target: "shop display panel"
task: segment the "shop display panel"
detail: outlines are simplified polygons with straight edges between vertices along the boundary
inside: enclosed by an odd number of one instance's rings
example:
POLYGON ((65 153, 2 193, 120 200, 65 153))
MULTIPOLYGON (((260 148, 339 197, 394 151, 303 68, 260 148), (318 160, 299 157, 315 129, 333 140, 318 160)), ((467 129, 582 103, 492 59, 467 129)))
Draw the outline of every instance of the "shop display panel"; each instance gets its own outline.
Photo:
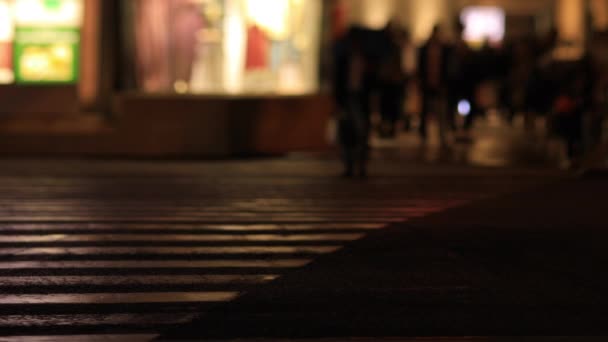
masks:
POLYGON ((0 84, 11 84, 14 80, 14 76, 12 64, 12 47, 14 35, 14 27, 11 3, 6 0, 0 0, 0 84))
POLYGON ((83 15, 83 0, 0 0, 0 84, 47 84, 51 83, 66 84, 72 84, 78 81, 80 62, 80 33, 83 15))
POLYGON ((321 0, 173 0, 160 1, 152 0, 139 0, 135 2, 133 23, 136 41, 136 67, 138 88, 146 92, 157 92, 239 94, 271 93, 276 94, 298 94, 311 93, 317 90, 318 59, 321 25, 321 0))

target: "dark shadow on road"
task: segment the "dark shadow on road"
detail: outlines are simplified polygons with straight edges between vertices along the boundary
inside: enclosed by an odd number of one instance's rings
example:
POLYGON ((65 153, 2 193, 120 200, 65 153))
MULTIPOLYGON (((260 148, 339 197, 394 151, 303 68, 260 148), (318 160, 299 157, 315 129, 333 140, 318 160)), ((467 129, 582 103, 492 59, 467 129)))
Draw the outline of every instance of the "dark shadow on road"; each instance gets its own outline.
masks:
POLYGON ((600 265, 608 263, 605 202, 608 191, 607 181, 570 181, 450 210, 429 217, 391 226, 349 246, 340 252, 320 259, 307 268, 290 273, 273 283, 206 314, 191 324, 175 329, 163 337, 168 339, 294 338, 347 337, 443 336, 599 335, 608 333, 607 294, 608 278, 600 265))

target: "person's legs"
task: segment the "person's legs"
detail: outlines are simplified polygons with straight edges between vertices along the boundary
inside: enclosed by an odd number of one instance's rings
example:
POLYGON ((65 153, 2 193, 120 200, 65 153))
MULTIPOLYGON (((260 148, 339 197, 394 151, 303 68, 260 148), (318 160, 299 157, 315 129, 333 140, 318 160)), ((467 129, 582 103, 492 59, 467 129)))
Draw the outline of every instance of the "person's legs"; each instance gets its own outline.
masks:
POLYGON ((405 94, 405 86, 402 84, 398 84, 394 86, 393 103, 393 110, 392 121, 391 123, 394 131, 396 132, 397 128, 397 123, 404 115, 405 97, 404 92, 405 94))
POLYGON ((355 147, 352 125, 349 118, 342 118, 339 123, 339 133, 341 148, 341 155, 344 168, 343 173, 343 177, 353 177, 355 159, 354 156, 354 145, 355 147))
POLYGON ((371 122, 369 114, 364 110, 367 103, 365 93, 362 92, 352 93, 349 103, 349 120, 352 136, 352 138, 344 150, 345 177, 352 177, 357 172, 362 176, 367 176, 367 166, 369 154, 369 138, 371 126, 371 122))
POLYGON ((367 174, 369 159, 369 151, 370 149, 368 143, 359 144, 354 152, 356 160, 355 167, 357 171, 359 176, 363 177, 367 177, 368 172, 367 174))
POLYGON ((345 110, 344 116, 339 122, 339 131, 340 141, 342 145, 342 158, 344 166, 344 177, 353 177, 357 161, 357 146, 359 142, 359 122, 362 114, 362 95, 358 92, 353 92, 348 94, 348 98, 345 110))
POLYGON ((469 132, 473 128, 474 122, 477 117, 479 113, 479 107, 477 103, 477 98, 475 94, 475 88, 476 87, 472 86, 465 92, 464 97, 466 97, 469 102, 470 106, 470 111, 468 115, 466 115, 464 123, 464 128, 465 132, 469 132))
POLYGON ((422 100, 422 109, 420 115, 419 133, 422 139, 425 141, 428 135, 427 128, 427 122, 429 113, 431 109, 432 103, 432 95, 428 89, 423 89, 422 100))
POLYGON ((398 84, 384 84, 381 90, 380 98, 381 104, 382 126, 382 134, 389 137, 394 137, 395 135, 396 129, 395 129, 397 121, 401 115, 403 110, 402 109, 403 105, 402 86, 398 84))
POLYGON ((367 177, 367 168, 369 161, 370 150, 369 139, 371 131, 371 119, 369 115, 363 111, 359 111, 359 137, 356 152, 355 150, 356 166, 361 177, 367 177))
POLYGON ((380 104, 380 116, 381 114, 380 134, 382 137, 386 137, 390 136, 390 125, 392 113, 391 114, 392 108, 391 100, 390 87, 386 84, 382 84, 380 88, 379 96, 380 104))
POLYGON ((402 89, 400 100, 400 115, 403 121, 403 130, 409 132, 411 128, 412 113, 409 110, 410 94, 410 90, 409 84, 405 83, 402 89))
POLYGON ((441 146, 446 146, 447 144, 448 118, 447 100, 445 95, 441 94, 437 94, 433 100, 434 104, 434 111, 437 118, 439 128, 439 132, 440 142, 441 146))
POLYGON ((449 129, 453 131, 457 131, 456 114, 458 110, 458 105, 460 100, 460 96, 451 90, 448 95, 447 106, 447 122, 449 129))
POLYGON ((343 162, 344 166, 343 177, 353 177, 354 175, 355 163, 355 149, 349 146, 345 146, 344 148, 343 146, 343 162))

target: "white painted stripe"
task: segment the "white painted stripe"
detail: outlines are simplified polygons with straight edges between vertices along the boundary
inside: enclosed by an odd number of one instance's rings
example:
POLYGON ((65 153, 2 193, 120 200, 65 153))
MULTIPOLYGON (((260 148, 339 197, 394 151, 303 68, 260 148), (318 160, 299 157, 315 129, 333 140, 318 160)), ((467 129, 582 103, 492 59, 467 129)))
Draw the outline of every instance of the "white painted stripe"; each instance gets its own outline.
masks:
MULTIPOLYGON (((346 341, 367 342, 493 342, 505 341, 508 339, 503 339, 488 337, 445 337, 437 336, 435 337, 378 337, 366 338, 358 337, 340 338, 336 339, 332 338, 316 339, 271 339, 267 338, 261 339, 238 339, 242 342, 318 342, 342 342, 346 341)), ((159 337, 161 335, 83 335, 65 336, 36 336, 10 337, 0 338, 0 342, 150 342, 159 337)), ((597 342, 602 340, 598 338, 589 338, 587 339, 576 339, 582 341, 597 342)), ((547 342, 558 341, 558 339, 545 338, 541 340, 547 342)), ((532 340, 531 338, 525 337, 516 340, 532 340)), ((538 341, 538 338, 532 339, 538 341)))
POLYGON ((195 241, 228 242, 244 242, 248 241, 265 242, 283 242, 306 241, 352 241, 360 239, 366 235, 362 234, 340 234, 284 235, 271 235, 267 234, 259 235, 255 234, 245 235, 202 235, 198 234, 194 235, 190 234, 117 234, 113 235, 101 234, 54 234, 50 235, 33 236, 31 235, 0 235, 0 243, 26 243, 49 242, 103 242, 116 242, 147 241, 164 242, 177 241, 184 242, 195 241))
POLYGON ((124 304, 165 303, 210 302, 225 302, 233 300, 240 294, 236 292, 160 292, 158 293, 106 293, 84 294, 58 294, 14 295, 3 295, 0 299, 0 304, 22 305, 27 304, 124 304))
MULTIPOLYGON (((278 199, 274 200, 268 199, 259 201, 253 200, 241 200, 231 201, 226 199, 215 201, 205 198, 195 201, 170 202, 165 199, 160 199, 150 202, 156 207, 173 207, 185 210, 216 209, 224 210, 224 208, 239 209, 278 208, 312 208, 321 207, 325 208, 346 207, 345 203, 350 204, 354 207, 373 207, 390 208, 413 207, 448 204, 462 201, 462 199, 407 199, 397 198, 393 200, 379 197, 375 198, 363 198, 355 200, 351 198, 336 199, 328 198, 320 198, 316 201, 310 198, 278 199)), ((87 199, 78 200, 71 200, 59 198, 51 200, 36 198, 28 202, 18 203, 0 197, 0 204, 9 208, 51 208, 62 209, 75 206, 105 209, 112 208, 122 208, 142 210, 140 203, 131 199, 124 199, 118 203, 87 199)))
POLYGON ((135 255, 139 254, 158 255, 189 255, 212 254, 232 255, 237 254, 295 254, 299 253, 314 254, 324 254, 333 253, 343 248, 339 246, 265 246, 263 247, 80 247, 52 248, 0 248, 0 256, 13 256, 17 255, 21 256, 36 255, 71 255, 75 256, 98 255, 135 255))
POLYGON ((141 216, 121 216, 103 215, 69 216, 32 216, 10 217, 3 217, 0 221, 5 224, 40 222, 51 222, 55 221, 76 223, 81 222, 90 222, 111 223, 116 224, 124 222, 145 224, 154 222, 181 223, 203 222, 201 223, 223 223, 227 222, 243 224, 259 222, 293 223, 340 223, 344 224, 349 223, 382 223, 401 222, 408 219, 412 215, 404 216, 392 216, 380 215, 376 216, 368 215, 320 216, 304 215, 300 216, 286 215, 262 215, 247 217, 236 217, 229 215, 202 218, 198 217, 175 217, 165 216, 161 217, 141 216))
POLYGON ((17 223, 9 224, 0 224, 0 231, 12 231, 35 232, 51 230, 100 230, 98 231, 119 229, 130 230, 198 230, 202 232, 226 231, 233 232, 279 231, 291 231, 295 230, 299 231, 314 230, 377 230, 382 228, 386 225, 375 223, 364 224, 356 223, 332 223, 298 224, 287 224, 279 225, 275 224, 251 225, 217 225, 211 224, 207 225, 195 224, 177 224, 133 223, 85 223, 79 224, 67 223, 52 223, 22 224, 17 223))
POLYGON ((282 259, 280 260, 220 260, 198 261, 33 261, 11 262, 0 262, 0 269, 6 270, 29 269, 62 269, 66 268, 73 269, 102 268, 294 268, 306 266, 312 260, 296 259, 282 259))
MULTIPOLYGON (((43 336, 24 336, 4 337, 0 337, 0 342, 147 342, 155 340, 160 335, 152 335, 134 334, 132 335, 73 335, 43 336)), ((2 325, 2 321, 0 318, 0 325, 2 325)), ((20 319, 28 318, 26 316, 20 319)), ((161 321, 159 324, 163 324, 161 321)))
MULTIPOLYGON (((106 208, 92 207, 88 206, 84 208, 79 205, 78 208, 88 214, 93 214, 97 215, 111 213, 118 215, 147 215, 159 211, 169 211, 176 216, 194 216, 199 217, 231 214, 229 215, 246 216, 264 214, 277 214, 282 215, 297 214, 301 215, 306 214, 344 215, 361 214, 382 214, 393 215, 407 213, 429 212, 441 210, 447 206, 389 207, 350 206, 334 207, 268 207, 236 208, 224 207, 212 208, 204 207, 192 209, 186 209, 178 206, 174 207, 169 206, 165 207, 151 206, 141 210, 141 206, 132 209, 121 207, 110 207, 106 208)), ((73 207, 59 207, 55 208, 41 205, 41 206, 28 207, 19 205, 12 205, 11 208, 4 207, 0 212, 0 214, 6 215, 8 214, 17 215, 38 214, 51 215, 71 213, 74 211, 73 207)))
POLYGON ((0 286, 64 286, 87 285, 115 286, 119 285, 123 286, 140 285, 197 285, 240 284, 261 284, 276 280, 279 275, 200 275, 144 276, 140 275, 136 276, 123 275, 119 276, 38 276, 16 277, 0 277, 0 286))
POLYGON ((370 223, 399 222, 406 219, 412 215, 353 215, 349 214, 340 216, 334 215, 261 215, 245 216, 221 215, 205 217, 187 216, 169 216, 156 217, 148 215, 118 216, 105 214, 95 215, 68 215, 46 216, 33 214, 31 215, 23 215, 16 217, 13 216, 3 217, 0 221, 6 223, 59 221, 66 222, 89 222, 93 221, 110 223, 119 222, 139 222, 143 223, 152 222, 164 222, 171 223, 190 222, 219 223, 278 222, 300 223, 304 222, 315 223, 319 222, 356 223, 370 223))

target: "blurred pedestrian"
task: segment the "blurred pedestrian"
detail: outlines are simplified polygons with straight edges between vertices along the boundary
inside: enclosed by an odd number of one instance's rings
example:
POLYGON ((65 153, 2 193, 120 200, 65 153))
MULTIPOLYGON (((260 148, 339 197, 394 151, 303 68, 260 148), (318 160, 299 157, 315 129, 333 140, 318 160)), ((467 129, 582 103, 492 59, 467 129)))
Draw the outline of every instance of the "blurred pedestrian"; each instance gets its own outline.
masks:
POLYGON ((412 97, 410 91, 415 84, 415 79, 418 66, 418 51, 416 46, 412 39, 411 32, 404 28, 401 34, 400 44, 401 48, 401 64, 402 72, 405 78, 405 81, 403 97, 403 109, 402 116, 404 123, 404 128, 408 131, 411 129, 412 113, 407 110, 409 101, 412 97))
POLYGON ((440 136, 442 145, 446 143, 446 108, 445 99, 447 88, 447 74, 449 50, 441 35, 441 30, 440 26, 435 26, 430 37, 420 50, 419 59, 419 67, 420 83, 422 92, 423 100, 420 122, 420 134, 423 141, 426 141, 428 134, 428 121, 431 113, 435 114, 439 122, 440 130, 440 136))
POLYGON ((397 23, 391 22, 383 31, 386 42, 383 57, 380 66, 379 81, 380 111, 382 119, 382 123, 380 129, 380 136, 387 138, 394 138, 396 134, 396 124, 403 112, 405 85, 406 78, 402 65, 402 47, 403 31, 397 23))
POLYGON ((462 23, 458 22, 455 26, 456 38, 450 50, 447 73, 448 103, 447 121, 450 129, 455 131, 459 128, 457 126, 456 113, 465 117, 465 130, 469 130, 472 127, 473 119, 476 114, 476 107, 475 90, 476 84, 473 69, 474 67, 473 52, 463 37, 464 27, 462 23))
POLYGON ((507 117, 508 121, 512 124, 515 118, 518 113, 525 113, 528 108, 526 103, 527 93, 531 80, 531 76, 535 68, 535 58, 533 52, 533 45, 530 37, 524 37, 515 41, 507 47, 508 61, 508 71, 505 82, 505 87, 503 95, 505 104, 508 112, 507 117))
POLYGON ((564 78, 560 80, 553 104, 553 116, 552 121, 555 132, 563 138, 566 143, 567 149, 567 155, 572 167, 577 167, 585 152, 584 139, 584 129, 585 117, 591 114, 593 107, 593 92, 595 76, 592 69, 588 58, 584 58, 571 65, 567 65, 562 68, 569 70, 565 74, 564 78))
POLYGON ((357 174, 361 177, 366 177, 369 152, 369 141, 370 120, 367 108, 369 102, 366 79, 368 64, 363 45, 363 41, 356 30, 350 30, 348 34, 337 43, 335 54, 334 96, 337 108, 338 135, 344 166, 343 176, 350 178, 357 174))

